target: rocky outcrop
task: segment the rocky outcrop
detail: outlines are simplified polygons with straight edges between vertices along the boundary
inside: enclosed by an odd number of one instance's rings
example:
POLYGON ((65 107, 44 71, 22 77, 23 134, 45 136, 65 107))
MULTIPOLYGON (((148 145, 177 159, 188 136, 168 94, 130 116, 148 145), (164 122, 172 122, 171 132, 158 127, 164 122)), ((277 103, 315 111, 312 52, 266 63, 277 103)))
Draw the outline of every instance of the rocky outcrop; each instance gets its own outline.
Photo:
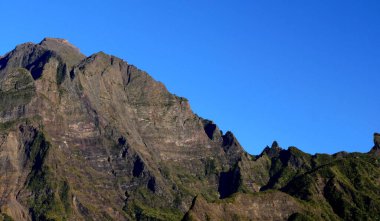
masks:
POLYGON ((300 213, 301 214, 305 212, 305 207, 294 198, 286 194, 279 192, 265 192, 267 193, 253 194, 237 194, 226 200, 221 200, 211 203, 208 202, 200 196, 195 199, 189 212, 185 215, 184 220, 189 221, 214 220, 288 220, 288 218, 294 214, 300 213))
POLYGON ((380 134, 378 133, 374 133, 374 146, 371 150, 370 153, 376 155, 376 156, 380 156, 380 134))
MULTIPOLYGON (((102 219, 106 217, 119 220, 128 219, 136 219, 144 214, 145 217, 179 217, 190 208, 193 197, 201 192, 207 193, 213 199, 218 199, 219 174, 229 170, 235 164, 242 149, 233 136, 215 131, 215 139, 211 139, 205 130, 204 121, 192 112, 186 99, 170 94, 162 84, 154 80, 146 73, 120 59, 100 52, 86 58, 73 46, 63 39, 46 38, 39 44, 28 43, 21 45, 0 60, 1 103, 0 118, 6 134, 16 131, 22 123, 33 122, 39 130, 49 150, 42 154, 46 159, 37 169, 32 166, 25 170, 27 174, 26 181, 18 184, 14 188, 25 188, 24 183, 30 183, 33 191, 28 194, 21 195, 13 190, 3 190, 22 197, 16 200, 22 207, 11 207, 1 203, 2 208, 7 208, 7 214, 21 213, 21 208, 26 219, 48 219, 60 217, 78 220, 88 217, 102 219), (44 207, 38 203, 44 200, 63 208, 44 207), (221 136, 230 137, 229 143, 225 143, 221 136), (173 208, 167 212, 159 212, 164 208, 173 208), (65 189, 64 200, 59 193, 65 189), (240 153, 235 153, 229 149, 239 149, 240 153), (234 160, 229 159, 229 155, 236 155, 234 160), (52 194, 40 196, 46 191, 52 194)), ((15 176, 25 176, 15 172, 15 176)))
POLYGON ((64 39, 45 38, 40 44, 28 43, 17 46, 14 50, 0 58, 0 175, 0 219, 10 217, 16 220, 181 220, 187 212, 186 219, 205 220, 236 219, 256 219, 279 220, 308 218, 321 219, 348 219, 352 216, 359 218, 375 218, 370 213, 377 214, 379 202, 377 195, 379 191, 377 158, 378 136, 375 136, 375 147, 370 154, 309 155, 294 147, 283 149, 275 142, 258 156, 253 156, 245 152, 231 131, 224 134, 213 121, 203 119, 193 113, 187 100, 170 93, 162 83, 156 81, 145 72, 116 57, 99 52, 87 57, 64 39), (346 167, 339 167, 341 161, 347 162, 346 167), (314 203, 323 207, 313 208, 314 203), (358 174, 366 169, 370 171, 358 174), (357 174, 358 180, 351 174, 357 174), (370 202, 367 206, 361 202, 370 202))

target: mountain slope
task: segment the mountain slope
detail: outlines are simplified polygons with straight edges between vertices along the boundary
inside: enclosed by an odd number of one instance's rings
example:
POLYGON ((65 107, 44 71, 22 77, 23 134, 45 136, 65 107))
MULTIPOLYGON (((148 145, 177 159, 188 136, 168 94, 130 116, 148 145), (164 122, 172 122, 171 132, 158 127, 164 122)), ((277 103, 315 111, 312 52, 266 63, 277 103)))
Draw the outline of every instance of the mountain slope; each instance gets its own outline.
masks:
POLYGON ((38 44, 28 43, 18 46, 0 59, 0 187, 0 219, 31 220, 190 220, 252 219, 273 220, 320 218, 333 220, 348 219, 376 219, 379 209, 379 168, 378 161, 379 137, 375 134, 375 147, 367 154, 309 155, 295 148, 284 150, 275 143, 258 156, 252 156, 245 152, 231 132, 223 134, 213 122, 202 118, 193 113, 186 99, 169 93, 163 84, 154 80, 146 73, 120 59, 101 52, 86 57, 74 46, 62 39, 47 38, 38 44))

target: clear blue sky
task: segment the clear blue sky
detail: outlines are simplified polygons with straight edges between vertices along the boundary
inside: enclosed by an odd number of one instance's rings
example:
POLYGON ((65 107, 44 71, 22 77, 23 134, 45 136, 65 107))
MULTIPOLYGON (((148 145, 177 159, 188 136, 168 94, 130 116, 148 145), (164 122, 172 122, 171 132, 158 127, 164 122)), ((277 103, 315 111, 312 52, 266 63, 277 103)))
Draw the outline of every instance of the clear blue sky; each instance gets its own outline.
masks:
POLYGON ((366 152, 373 146, 373 132, 380 132, 380 34, 380 0, 260 0, 233 1, 221 0, 175 0, 159 1, 155 0, 79 1, 54 1, 50 0, 22 1, 0 1, 1 14, 0 54, 4 54, 18 44, 29 41, 38 42, 45 36, 65 38, 80 48, 87 55, 100 51, 118 56, 148 72, 156 79, 164 83, 171 92, 188 98, 194 111, 201 116, 214 120, 223 131, 231 130, 249 153, 257 154, 275 139, 284 147, 293 145, 309 153, 322 152, 332 153, 343 150, 366 152))

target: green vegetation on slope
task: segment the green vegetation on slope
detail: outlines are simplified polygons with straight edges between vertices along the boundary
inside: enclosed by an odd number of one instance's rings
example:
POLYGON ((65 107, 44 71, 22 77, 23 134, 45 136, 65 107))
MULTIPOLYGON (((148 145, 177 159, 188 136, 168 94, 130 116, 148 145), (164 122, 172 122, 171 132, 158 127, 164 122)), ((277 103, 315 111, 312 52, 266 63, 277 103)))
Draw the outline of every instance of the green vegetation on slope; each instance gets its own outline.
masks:
POLYGON ((16 107, 24 105, 28 103, 32 98, 35 93, 35 89, 33 79, 30 73, 25 69, 21 68, 17 68, 8 74, 4 75, 0 81, 0 111, 11 110, 16 107))
POLYGON ((50 145, 45 139, 43 133, 38 132, 29 150, 29 158, 32 163, 32 172, 29 174, 27 187, 31 191, 33 196, 28 202, 33 220, 67 220, 67 215, 71 209, 70 205, 69 190, 68 182, 61 182, 56 179, 50 168, 45 163, 50 146, 50 145))
POLYGON ((379 163, 378 159, 366 154, 359 154, 355 153, 342 157, 337 157, 328 162, 324 161, 326 164, 317 167, 295 178, 285 187, 282 190, 311 204, 323 208, 327 214, 330 213, 328 208, 331 208, 334 213, 344 220, 377 220, 380 213, 380 187, 379 180, 380 176, 379 163))

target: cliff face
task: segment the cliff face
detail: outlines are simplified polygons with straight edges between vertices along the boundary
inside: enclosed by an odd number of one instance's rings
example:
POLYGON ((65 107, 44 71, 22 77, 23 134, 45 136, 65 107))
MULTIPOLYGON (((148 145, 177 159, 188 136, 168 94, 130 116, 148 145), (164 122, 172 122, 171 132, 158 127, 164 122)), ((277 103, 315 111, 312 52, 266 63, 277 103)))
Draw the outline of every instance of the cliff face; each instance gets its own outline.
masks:
POLYGON ((379 167, 377 157, 378 137, 375 136, 375 148, 368 154, 339 154, 335 156, 321 155, 311 156, 295 148, 284 150, 275 143, 258 156, 252 156, 245 152, 231 132, 223 134, 213 122, 199 117, 192 112, 186 99, 169 93, 164 85, 154 80, 146 73, 120 59, 100 52, 86 58, 75 46, 62 39, 45 38, 40 44, 28 43, 18 46, 0 59, 0 219, 29 220, 189 220, 252 219, 279 220, 320 217, 336 220, 350 218, 375 218, 370 214, 379 211, 379 167), (344 209, 340 208, 342 202, 346 203, 344 209), (314 203, 322 206, 312 207, 314 203))

